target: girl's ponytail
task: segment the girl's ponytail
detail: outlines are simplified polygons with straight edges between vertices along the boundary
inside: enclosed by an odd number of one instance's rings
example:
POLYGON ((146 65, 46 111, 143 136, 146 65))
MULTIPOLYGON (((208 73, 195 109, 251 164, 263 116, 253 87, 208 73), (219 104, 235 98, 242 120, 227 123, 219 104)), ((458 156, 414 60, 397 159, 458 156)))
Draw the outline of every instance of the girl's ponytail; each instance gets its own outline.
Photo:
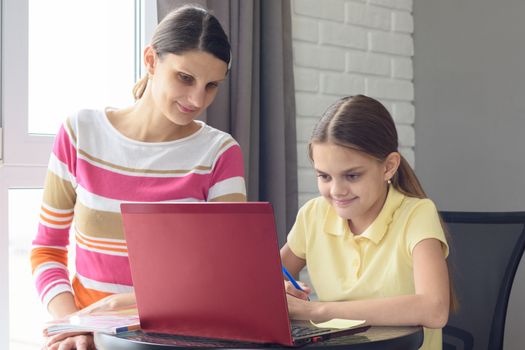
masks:
POLYGON ((428 198, 420 183, 415 173, 405 158, 401 154, 401 161, 398 170, 394 176, 391 180, 393 185, 397 190, 406 195, 411 197, 424 198, 428 198))

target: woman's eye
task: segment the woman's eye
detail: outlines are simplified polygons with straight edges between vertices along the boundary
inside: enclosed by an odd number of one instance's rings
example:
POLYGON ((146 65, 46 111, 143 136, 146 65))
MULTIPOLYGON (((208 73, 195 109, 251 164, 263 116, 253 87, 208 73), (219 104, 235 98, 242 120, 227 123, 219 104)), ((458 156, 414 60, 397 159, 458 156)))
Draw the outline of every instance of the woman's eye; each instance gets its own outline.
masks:
POLYGON ((180 80, 185 83, 192 83, 193 81, 193 77, 189 75, 181 73, 178 74, 180 80))
POLYGON ((320 180, 325 181, 329 181, 330 179, 329 175, 323 174, 318 174, 317 176, 320 180))

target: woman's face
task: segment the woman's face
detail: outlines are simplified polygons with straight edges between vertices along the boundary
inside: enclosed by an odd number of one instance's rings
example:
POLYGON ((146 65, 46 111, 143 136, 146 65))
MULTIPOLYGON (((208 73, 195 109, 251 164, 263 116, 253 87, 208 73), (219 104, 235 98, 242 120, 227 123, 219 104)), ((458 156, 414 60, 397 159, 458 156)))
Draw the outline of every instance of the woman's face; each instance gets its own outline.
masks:
POLYGON ((206 52, 194 50, 186 52, 180 55, 172 54, 166 54, 159 58, 151 47, 149 52, 146 52, 145 59, 150 75, 152 97, 156 107, 162 114, 172 122, 182 126, 190 124, 194 119, 204 112, 213 101, 217 93, 219 84, 226 78, 227 66, 225 62, 206 52), (150 62, 148 65, 148 57, 150 62))
POLYGON ((363 152, 330 143, 313 143, 312 148, 312 158, 317 177, 318 188, 320 192, 332 206, 340 217, 348 220, 352 224, 352 229, 368 227, 380 212, 386 199, 387 189, 387 181, 394 175, 388 161, 381 162, 363 152))

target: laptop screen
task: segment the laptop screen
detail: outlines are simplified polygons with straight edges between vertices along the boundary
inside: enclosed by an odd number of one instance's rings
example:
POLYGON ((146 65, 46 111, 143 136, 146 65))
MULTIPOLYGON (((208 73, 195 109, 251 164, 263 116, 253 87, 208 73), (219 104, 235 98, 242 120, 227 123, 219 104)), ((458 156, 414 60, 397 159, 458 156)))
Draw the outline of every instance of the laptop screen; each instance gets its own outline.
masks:
POLYGON ((121 208, 139 314, 142 328, 146 331, 205 337, 292 345, 277 237, 272 206, 264 202, 242 203, 122 203, 121 208))

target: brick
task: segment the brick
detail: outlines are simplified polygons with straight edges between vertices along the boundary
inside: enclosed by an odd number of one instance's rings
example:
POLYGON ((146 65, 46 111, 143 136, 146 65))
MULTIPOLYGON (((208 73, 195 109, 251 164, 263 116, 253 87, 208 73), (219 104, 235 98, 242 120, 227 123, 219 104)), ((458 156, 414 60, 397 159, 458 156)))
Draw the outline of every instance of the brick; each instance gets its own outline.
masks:
POLYGON ((413 169, 415 169, 415 153, 413 148, 411 147, 401 147, 400 146, 399 151, 402 155, 405 158, 412 168, 413 169))
POLYGON ((336 48, 325 47, 321 47, 319 55, 319 68, 328 70, 344 72, 345 68, 345 50, 336 48))
POLYGON ((409 101, 413 101, 414 97, 414 90, 413 83, 409 81, 401 80, 397 80, 377 78, 367 77, 366 80, 366 94, 373 96, 380 99, 382 98, 394 100, 409 101))
POLYGON ((345 8, 345 21, 350 24, 373 28, 385 30, 390 30, 391 26, 392 18, 390 10, 374 6, 372 6, 354 2, 347 2, 345 8))
POLYGON ((394 12, 392 15, 392 29, 397 32, 412 33, 414 32, 414 22, 412 14, 408 12, 402 11, 404 12, 394 12))
POLYGON ((413 124, 415 121, 415 109, 413 104, 409 103, 399 102, 393 103, 393 111, 392 115, 395 122, 405 124, 413 124))
POLYGON ((295 42, 293 45, 293 56, 294 62, 296 66, 304 67, 319 68, 320 64, 320 51, 319 47, 312 44, 295 42))
POLYGON ((409 79, 409 80, 413 79, 413 63, 411 58, 403 58, 399 57, 401 58, 393 58, 392 61, 392 77, 397 78, 405 79, 409 79))
POLYGON ((415 144, 415 131, 413 126, 405 125, 398 125, 397 128, 398 135, 399 141, 399 145, 405 147, 413 147, 415 144))
POLYGON ((327 108, 337 100, 333 96, 329 96, 317 95, 309 93, 300 92, 296 92, 295 96, 296 102, 296 113, 301 116, 309 117, 313 117, 320 118, 327 108))
POLYGON ((392 115, 393 105, 393 103, 385 100, 379 100, 387 110, 390 114, 391 115, 392 115))
POLYGON ((389 56, 375 54, 367 52, 359 51, 349 51, 346 55, 346 71, 351 72, 376 75, 390 76, 391 67, 390 60, 389 56))
POLYGON ((296 67, 294 69, 294 74, 295 90, 298 91, 315 92, 319 91, 319 72, 315 70, 306 68, 296 67))
POLYGON ((292 35, 293 39, 300 40, 317 43, 319 40, 319 26, 317 21, 310 19, 296 17, 292 19, 292 35))
POLYGON ((401 9, 411 11, 413 8, 413 1, 411 0, 369 0, 368 4, 371 4, 394 9, 401 9))
POLYGON ((327 19, 342 22, 344 19, 344 0, 325 0, 321 1, 317 0, 293 0, 293 9, 295 14, 307 16, 317 18, 327 19))
POLYGON ((320 117, 300 117, 296 119, 296 128, 297 142, 305 142, 305 154, 307 150, 306 145, 309 141, 313 130, 315 126, 320 118, 320 117))
POLYGON ((414 49, 413 38, 407 34, 397 33, 375 32, 370 32, 369 35, 369 42, 371 51, 378 52, 394 54, 398 55, 411 56, 414 54, 414 49))
POLYGON ((322 73, 321 76, 321 92, 338 96, 361 94, 365 91, 365 78, 361 76, 344 74, 322 73))
POLYGON ((367 31, 362 28, 349 25, 339 24, 338 23, 322 22, 320 25, 320 43, 352 48, 363 49, 367 49, 367 31))

